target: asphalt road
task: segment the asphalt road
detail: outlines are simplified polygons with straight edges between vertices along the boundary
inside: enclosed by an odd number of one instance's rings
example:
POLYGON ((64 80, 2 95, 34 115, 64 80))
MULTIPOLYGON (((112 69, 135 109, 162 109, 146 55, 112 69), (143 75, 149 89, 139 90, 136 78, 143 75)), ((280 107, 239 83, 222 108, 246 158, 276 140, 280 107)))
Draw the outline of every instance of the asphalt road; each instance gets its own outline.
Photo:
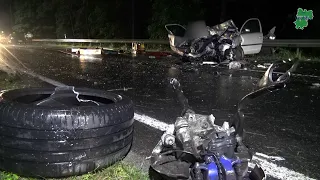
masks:
MULTIPOLYGON (((213 114, 219 123, 231 120, 235 112, 237 102, 245 95, 255 89, 255 85, 262 74, 260 70, 256 71, 243 70, 239 71, 231 71, 224 68, 215 68, 208 66, 202 66, 196 71, 190 70, 186 67, 174 64, 175 59, 149 59, 145 57, 132 58, 128 56, 108 56, 104 58, 76 57, 54 51, 39 49, 16 48, 10 47, 10 52, 27 67, 41 75, 69 85, 110 90, 120 94, 129 96, 135 102, 135 109, 137 113, 146 115, 168 124, 174 123, 175 119, 181 112, 181 108, 168 82, 171 77, 177 77, 180 81, 191 106, 198 114, 213 114)), ((249 104, 246 113, 245 128, 247 132, 245 141, 252 150, 271 156, 282 156, 285 161, 277 161, 273 163, 312 178, 319 179, 320 175, 319 153, 320 111, 315 107, 320 106, 319 78, 318 64, 306 63, 297 71, 311 76, 295 76, 285 89, 262 97, 249 104)), ((134 146, 128 160, 146 169, 148 161, 144 158, 150 155, 151 151, 158 141, 163 132, 137 121, 135 121, 135 130, 134 146)))

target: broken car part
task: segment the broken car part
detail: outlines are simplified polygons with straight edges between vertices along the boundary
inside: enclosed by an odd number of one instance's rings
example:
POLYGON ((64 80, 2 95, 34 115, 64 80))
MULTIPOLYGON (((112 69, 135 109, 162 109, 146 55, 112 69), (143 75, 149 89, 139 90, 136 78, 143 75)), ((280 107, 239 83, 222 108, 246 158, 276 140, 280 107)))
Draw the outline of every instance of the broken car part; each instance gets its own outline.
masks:
POLYGON ((126 97, 112 93, 93 89, 64 86, 55 88, 31 88, 11 90, 2 93, 0 103, 0 150, 0 169, 9 172, 28 177, 55 178, 65 177, 79 175, 109 166, 118 161, 122 160, 130 150, 133 138, 133 131, 134 113, 132 101, 126 97))
POLYGON ((264 40, 265 39, 275 40, 276 38, 275 32, 276 26, 275 26, 271 29, 270 30, 267 35, 264 36, 264 40))
POLYGON ((241 40, 240 33, 235 25, 232 20, 223 23, 215 26, 211 28, 206 26, 205 21, 198 21, 189 23, 187 28, 177 24, 169 24, 164 27, 167 29, 171 49, 179 55, 188 57, 206 60, 210 59, 213 61, 221 62, 225 60, 240 60, 242 53, 237 53, 238 57, 233 55, 235 52, 240 50, 241 40))
POLYGON ((257 165, 251 170, 248 165, 252 158, 252 154, 242 141, 243 136, 244 118, 244 114, 242 108, 247 99, 252 99, 285 87, 285 83, 289 80, 291 74, 296 68, 299 63, 296 63, 285 73, 275 79, 272 71, 280 64, 277 63, 271 64, 259 83, 259 89, 249 94, 242 98, 238 105, 237 113, 234 120, 231 124, 224 122, 222 126, 215 124, 215 117, 212 115, 206 115, 196 114, 189 105, 187 99, 184 95, 178 80, 174 78, 169 81, 174 89, 183 108, 182 115, 176 119, 175 124, 169 126, 167 131, 164 133, 159 142, 152 152, 150 170, 150 179, 178 179, 201 180, 241 180, 245 179, 256 180, 261 180, 266 177, 261 167, 257 165))

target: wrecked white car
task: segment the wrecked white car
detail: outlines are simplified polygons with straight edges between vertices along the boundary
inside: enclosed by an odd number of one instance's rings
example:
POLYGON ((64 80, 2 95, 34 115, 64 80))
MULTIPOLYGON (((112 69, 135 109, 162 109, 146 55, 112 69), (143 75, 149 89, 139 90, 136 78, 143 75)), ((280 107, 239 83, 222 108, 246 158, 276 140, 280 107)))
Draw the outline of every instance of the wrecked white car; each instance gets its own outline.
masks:
POLYGON ((168 32, 168 35, 171 49, 176 53, 183 57, 186 57, 190 59, 201 60, 212 60, 218 63, 224 62, 237 61, 242 59, 244 55, 251 54, 256 54, 260 52, 264 38, 261 25, 260 20, 256 18, 251 18, 246 21, 239 30, 231 19, 225 22, 209 28, 204 21, 198 21, 189 23, 187 27, 177 24, 167 24, 165 27, 168 32))

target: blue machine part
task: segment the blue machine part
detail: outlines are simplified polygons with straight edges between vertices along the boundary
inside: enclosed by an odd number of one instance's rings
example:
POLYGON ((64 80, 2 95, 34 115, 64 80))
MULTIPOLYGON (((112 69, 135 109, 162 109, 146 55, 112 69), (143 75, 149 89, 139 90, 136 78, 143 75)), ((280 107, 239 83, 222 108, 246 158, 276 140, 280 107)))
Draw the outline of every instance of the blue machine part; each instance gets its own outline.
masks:
POLYGON ((208 175, 208 179, 211 180, 217 180, 219 179, 218 174, 218 169, 216 164, 214 163, 216 162, 212 162, 208 164, 207 163, 208 175))
MULTIPOLYGON (((221 156, 219 159, 219 160, 223 167, 227 175, 228 174, 235 174, 235 172, 233 166, 235 163, 239 163, 239 161, 235 159, 231 159, 224 157, 226 156, 221 156)), ((206 165, 208 171, 208 175, 207 179, 210 180, 219 180, 218 170, 218 166, 216 164, 213 160, 213 157, 211 157, 211 162, 207 164, 206 165)))

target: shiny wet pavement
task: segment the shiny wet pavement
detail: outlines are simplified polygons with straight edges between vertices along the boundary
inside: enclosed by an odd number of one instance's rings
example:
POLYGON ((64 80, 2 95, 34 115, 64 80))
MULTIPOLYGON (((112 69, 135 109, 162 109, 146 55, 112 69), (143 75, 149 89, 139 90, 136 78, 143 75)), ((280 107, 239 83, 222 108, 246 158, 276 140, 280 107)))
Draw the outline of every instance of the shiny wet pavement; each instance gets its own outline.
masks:
MULTIPOLYGON (((11 52, 29 68, 39 74, 66 84, 70 85, 108 90, 113 90, 117 93, 129 96, 134 101, 136 111, 167 123, 174 123, 175 117, 180 114, 181 108, 168 82, 171 77, 177 77, 180 81, 191 106, 197 113, 213 114, 220 123, 231 120, 235 112, 237 102, 246 94, 255 89, 255 85, 262 74, 258 72, 244 71, 230 71, 224 68, 200 67, 197 72, 184 67, 180 72, 181 66, 175 65, 173 58, 161 59, 149 59, 145 57, 132 58, 128 56, 108 56, 104 58, 82 57, 75 57, 54 51, 37 49, 17 48, 9 48, 11 52)), ((285 161, 273 162, 316 179, 320 178, 319 168, 320 150, 319 136, 320 128, 319 116, 320 98, 320 89, 317 83, 320 78, 300 76, 294 77, 286 89, 262 97, 252 102, 247 106, 245 126, 246 132, 246 142, 252 150, 273 156, 285 157, 285 161)), ((132 152, 141 158, 149 156, 151 151, 161 136, 162 132, 136 121, 135 126, 135 137, 132 152)), ((310 63, 299 69, 302 73, 317 76, 316 65, 310 65, 310 63)))

